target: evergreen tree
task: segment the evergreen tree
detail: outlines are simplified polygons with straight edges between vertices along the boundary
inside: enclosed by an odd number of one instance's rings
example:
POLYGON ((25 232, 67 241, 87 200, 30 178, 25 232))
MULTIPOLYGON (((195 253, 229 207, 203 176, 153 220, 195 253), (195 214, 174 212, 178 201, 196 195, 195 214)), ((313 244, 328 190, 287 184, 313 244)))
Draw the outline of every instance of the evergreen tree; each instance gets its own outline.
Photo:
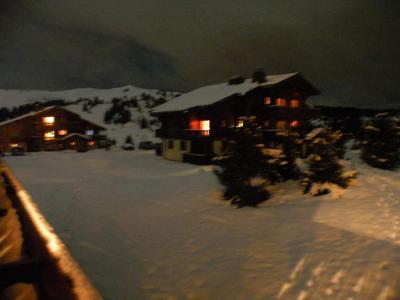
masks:
POLYGON ((263 153, 262 137, 259 130, 254 123, 250 122, 242 128, 236 130, 231 140, 225 142, 224 151, 221 156, 217 157, 215 161, 219 168, 214 171, 221 184, 225 186, 224 197, 225 200, 230 200, 232 205, 239 207, 248 206, 256 206, 269 198, 269 192, 264 188, 268 182, 276 181, 279 175, 276 171, 274 162, 271 157, 263 153))
POLYGON ((278 140, 280 144, 282 149, 282 153, 278 157, 278 164, 279 172, 281 176, 282 180, 295 180, 299 178, 301 173, 299 169, 296 164, 296 160, 299 156, 300 147, 301 141, 299 132, 294 129, 289 129, 288 131, 279 133, 278 136, 278 140))
POLYGON ((336 144, 341 137, 341 132, 333 132, 329 129, 325 129, 313 142, 313 153, 308 160, 309 169, 303 174, 304 176, 302 182, 304 189, 304 193, 309 193, 312 189, 314 184, 318 184, 322 185, 322 188, 317 188, 317 191, 311 193, 317 196, 328 193, 330 192, 330 188, 323 184, 333 184, 346 189, 351 178, 354 177, 354 174, 346 174, 342 165, 339 160, 339 152, 336 144))
POLYGON ((398 167, 399 163, 400 133, 396 120, 387 113, 380 113, 371 120, 368 125, 363 128, 363 136, 361 144, 361 158, 370 165, 377 168, 388 169, 394 169, 398 167))

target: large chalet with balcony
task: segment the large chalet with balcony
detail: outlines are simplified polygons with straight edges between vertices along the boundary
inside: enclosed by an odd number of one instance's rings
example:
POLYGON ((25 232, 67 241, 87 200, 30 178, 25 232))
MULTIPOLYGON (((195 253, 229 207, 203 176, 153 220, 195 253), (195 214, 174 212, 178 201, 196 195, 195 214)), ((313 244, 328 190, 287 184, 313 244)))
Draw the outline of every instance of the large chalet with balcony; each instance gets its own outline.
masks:
POLYGON ((234 128, 242 127, 247 117, 255 117, 256 121, 263 127, 265 143, 272 145, 276 132, 286 130, 290 127, 296 127, 309 120, 316 111, 305 101, 311 96, 320 94, 317 89, 299 73, 295 73, 267 76, 263 70, 256 71, 252 78, 234 77, 229 82, 202 87, 174 99, 155 108, 152 112, 161 122, 162 126, 156 133, 162 140, 162 153, 163 157, 170 160, 183 161, 194 163, 208 163, 212 157, 221 153, 224 140, 234 128))
POLYGON ((27 151, 56 150, 71 149, 81 151, 85 151, 96 146, 96 142, 100 132, 105 128, 90 121, 82 119, 79 114, 73 112, 63 107, 56 106, 52 106, 11 119, 0 123, 0 151, 5 152, 17 148, 27 151))

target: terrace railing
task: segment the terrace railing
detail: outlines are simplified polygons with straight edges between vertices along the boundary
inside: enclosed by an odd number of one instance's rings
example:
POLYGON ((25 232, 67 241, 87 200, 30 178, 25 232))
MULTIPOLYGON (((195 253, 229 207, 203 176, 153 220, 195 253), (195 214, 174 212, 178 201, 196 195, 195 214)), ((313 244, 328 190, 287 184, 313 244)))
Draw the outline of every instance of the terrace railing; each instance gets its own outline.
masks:
POLYGON ((86 277, 78 264, 72 257, 63 243, 46 220, 28 193, 9 168, 4 162, 0 162, 0 299, 33 299, 94 300, 103 299, 86 277))

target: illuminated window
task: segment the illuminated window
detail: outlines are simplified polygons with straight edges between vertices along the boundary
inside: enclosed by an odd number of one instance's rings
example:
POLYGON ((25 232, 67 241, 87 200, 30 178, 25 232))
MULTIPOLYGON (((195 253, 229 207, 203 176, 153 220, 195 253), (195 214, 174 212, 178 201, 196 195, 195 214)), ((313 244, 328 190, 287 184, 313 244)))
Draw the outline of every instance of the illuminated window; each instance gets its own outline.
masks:
POLYGON ((95 142, 93 141, 89 141, 88 144, 90 146, 94 146, 95 144, 95 142))
POLYGON ((200 130, 205 131, 209 131, 210 129, 210 121, 208 120, 204 120, 200 121, 200 130))
POLYGON ((43 117, 42 120, 45 125, 53 125, 55 121, 55 117, 53 116, 45 116, 47 117, 43 117))
POLYGON ((291 101, 290 99, 290 106, 293 107, 299 107, 300 105, 300 101, 296 99, 292 99, 291 101))
POLYGON ((44 135, 44 139, 47 140, 54 140, 55 138, 55 132, 53 131, 48 131, 50 132, 45 132, 44 135))
POLYGON ((300 122, 296 120, 290 122, 290 127, 298 127, 300 124, 300 122))
POLYGON ((240 128, 244 127, 244 120, 242 119, 238 119, 236 123, 236 128, 240 128))
POLYGON ((270 105, 272 102, 270 97, 265 97, 264 100, 264 105, 270 105))
POLYGON ((193 119, 192 121, 191 119, 189 126, 190 130, 200 130, 200 121, 198 120, 193 119))
POLYGON ((277 98, 276 101, 276 105, 279 106, 286 106, 286 99, 281 98, 277 98))
POLYGON ((200 122, 200 126, 201 134, 205 136, 208 136, 210 133, 210 120, 201 120, 200 122))
POLYGON ((58 135, 63 136, 68 134, 68 131, 63 129, 64 130, 60 130, 58 131, 58 135))
POLYGON ((20 146, 18 143, 12 143, 14 144, 10 144, 11 149, 12 148, 16 148, 20 146))
POLYGON ((90 136, 94 135, 94 130, 86 130, 85 133, 86 135, 90 136))

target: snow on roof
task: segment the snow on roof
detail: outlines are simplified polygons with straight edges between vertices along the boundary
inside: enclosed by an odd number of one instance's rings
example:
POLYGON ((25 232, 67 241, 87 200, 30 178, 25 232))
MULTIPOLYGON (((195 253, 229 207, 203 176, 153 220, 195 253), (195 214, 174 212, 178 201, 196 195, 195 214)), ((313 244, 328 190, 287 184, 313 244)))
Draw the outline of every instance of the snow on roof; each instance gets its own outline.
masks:
POLYGON ((92 139, 88 136, 80 133, 72 133, 60 139, 62 141, 70 138, 74 136, 77 136, 88 140, 92 139))
MULTIPOLYGON (((50 106, 38 111, 28 112, 30 113, 28 113, 15 118, 4 121, 0 123, 0 127, 1 126, 12 123, 25 118, 33 116, 52 109, 58 106, 50 106)), ((81 118, 81 120, 92 124, 101 128, 102 128, 106 129, 102 126, 86 119, 81 118)), ((77 113, 67 109, 64 107, 59 107, 65 110, 74 114, 79 115, 77 113)))
POLYGON ((25 118, 36 115, 36 114, 41 113, 54 108, 56 106, 50 106, 38 111, 34 111, 20 116, 15 118, 4 121, 0 123, 0 126, 2 126, 25 118))
POLYGON ((260 86, 265 87, 273 86, 281 82, 298 74, 299 73, 287 73, 289 74, 271 75, 267 76, 267 81, 263 83, 252 82, 252 79, 246 79, 242 84, 237 84, 229 85, 228 82, 202 87, 182 95, 182 96, 175 98, 153 109, 152 112, 157 113, 180 111, 195 107, 206 106, 213 104, 232 95, 242 95, 260 86))

